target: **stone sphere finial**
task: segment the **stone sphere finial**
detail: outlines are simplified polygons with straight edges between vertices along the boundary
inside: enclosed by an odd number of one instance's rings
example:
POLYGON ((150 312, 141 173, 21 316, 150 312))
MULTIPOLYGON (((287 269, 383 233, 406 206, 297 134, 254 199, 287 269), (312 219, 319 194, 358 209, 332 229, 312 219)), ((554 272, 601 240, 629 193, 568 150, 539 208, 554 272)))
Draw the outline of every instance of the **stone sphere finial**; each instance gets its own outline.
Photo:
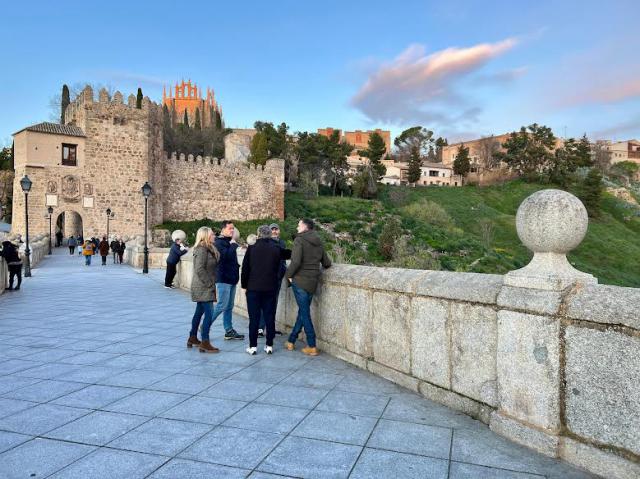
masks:
POLYGON ((519 238, 526 247, 535 253, 556 253, 565 254, 576 248, 582 241, 586 235, 588 224, 588 216, 586 208, 577 197, 565 191, 553 189, 546 189, 534 193, 525 199, 518 208, 516 219, 516 227, 519 238))
POLYGON ((183 242, 185 241, 187 236, 185 232, 181 230, 176 230, 172 232, 171 237, 174 242, 178 239, 179 239, 183 242))
POLYGON ((582 202, 575 196, 562 190, 546 189, 532 194, 521 203, 516 215, 516 227, 519 237, 525 246, 535 253, 530 263, 525 267, 508 273, 504 278, 504 285, 524 288, 550 290, 562 290, 574 284, 582 284, 597 283, 597 279, 591 275, 575 269, 567 259, 566 254, 577 247, 585 237, 588 225, 588 214, 582 202))

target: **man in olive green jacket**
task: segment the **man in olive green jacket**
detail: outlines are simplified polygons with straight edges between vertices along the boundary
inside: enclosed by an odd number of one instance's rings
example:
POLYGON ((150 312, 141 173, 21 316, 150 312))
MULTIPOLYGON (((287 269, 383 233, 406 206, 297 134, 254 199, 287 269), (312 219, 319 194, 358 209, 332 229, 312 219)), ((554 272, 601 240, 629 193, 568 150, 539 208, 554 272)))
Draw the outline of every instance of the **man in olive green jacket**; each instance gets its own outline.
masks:
POLYGON ((309 219, 301 219, 297 227, 298 234, 294 242, 290 265, 287 269, 285 276, 291 284, 296 301, 299 309, 295 325, 285 346, 289 350, 293 350, 299 334, 304 327, 308 347, 302 349, 302 353, 314 356, 318 354, 315 333, 310 313, 311 302, 321 274, 320 265, 325 268, 329 268, 331 264, 318 233, 314 230, 314 222, 309 219))

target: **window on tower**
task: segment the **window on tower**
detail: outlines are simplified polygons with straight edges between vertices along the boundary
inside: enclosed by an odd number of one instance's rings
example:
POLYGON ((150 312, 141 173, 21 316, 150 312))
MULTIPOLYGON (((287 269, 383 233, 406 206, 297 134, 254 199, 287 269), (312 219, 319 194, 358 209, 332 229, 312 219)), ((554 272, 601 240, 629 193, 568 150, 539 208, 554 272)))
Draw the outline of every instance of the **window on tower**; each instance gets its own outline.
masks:
POLYGON ((69 166, 77 166, 77 145, 70 144, 66 144, 62 143, 62 165, 69 166))

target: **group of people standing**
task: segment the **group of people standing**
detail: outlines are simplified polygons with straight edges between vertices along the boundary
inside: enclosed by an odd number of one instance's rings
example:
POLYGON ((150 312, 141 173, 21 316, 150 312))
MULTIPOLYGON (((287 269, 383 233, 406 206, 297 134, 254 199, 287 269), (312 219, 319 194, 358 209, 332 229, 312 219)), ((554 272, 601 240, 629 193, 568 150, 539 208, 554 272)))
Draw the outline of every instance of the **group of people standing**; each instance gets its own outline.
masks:
POLYGON ((123 256, 126 248, 126 244, 122 238, 115 238, 109 243, 106 236, 102 236, 102 241, 95 237, 85 240, 79 235, 77 238, 73 236, 69 236, 67 243, 71 255, 75 254, 76 247, 79 247, 79 255, 85 256, 85 266, 91 266, 91 257, 99 253, 102 260, 102 265, 106 265, 110 250, 113 255, 113 263, 123 263, 123 256))
MULTIPOLYGON (((278 224, 264 225, 258 228, 256 240, 249 244, 240 268, 237 256, 239 233, 231 221, 222 221, 220 234, 217 238, 210 227, 202 227, 197 231, 193 254, 193 275, 191 285, 191 296, 196 305, 187 342, 189 348, 197 346, 201 352, 210 353, 220 352, 210 341, 210 327, 217 317, 223 314, 224 340, 244 340, 245 336, 236 332, 231 322, 236 289, 238 282, 245 292, 249 317, 249 344, 245 351, 251 355, 257 354, 257 338, 264 332, 267 340, 263 351, 272 355, 274 338, 276 334, 275 321, 279 293, 283 279, 287 278, 287 286, 291 286, 298 306, 296 323, 285 345, 286 349, 293 350, 299 334, 304 328, 307 344, 301 351, 309 355, 318 355, 315 332, 310 313, 311 302, 321 274, 320 266, 327 268, 332 266, 312 220, 304 218, 298 222, 297 233, 292 250, 286 248, 286 244, 281 238, 278 224), (196 336, 201 322, 201 340, 196 336), (286 259, 291 259, 290 264, 286 266, 286 259)), ((164 287, 172 287, 176 264, 187 249, 176 241, 167 260, 167 274, 164 287)))

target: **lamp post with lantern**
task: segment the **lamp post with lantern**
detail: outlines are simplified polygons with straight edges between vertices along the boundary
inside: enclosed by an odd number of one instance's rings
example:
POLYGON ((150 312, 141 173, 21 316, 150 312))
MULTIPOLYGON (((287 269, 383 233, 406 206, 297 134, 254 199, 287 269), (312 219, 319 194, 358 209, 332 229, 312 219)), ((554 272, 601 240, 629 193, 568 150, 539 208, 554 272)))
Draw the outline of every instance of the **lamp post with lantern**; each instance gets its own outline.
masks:
POLYGON ((148 234, 147 230, 148 218, 148 198, 152 192, 152 188, 147 181, 141 188, 145 200, 144 215, 144 254, 143 269, 142 273, 147 275, 148 271, 148 234))
POLYGON ((31 277, 30 251, 29 244, 29 228, 28 205, 28 195, 30 190, 32 186, 32 182, 25 173, 25 176, 20 180, 20 184, 25 196, 25 234, 26 238, 25 259, 25 270, 24 277, 31 277))

